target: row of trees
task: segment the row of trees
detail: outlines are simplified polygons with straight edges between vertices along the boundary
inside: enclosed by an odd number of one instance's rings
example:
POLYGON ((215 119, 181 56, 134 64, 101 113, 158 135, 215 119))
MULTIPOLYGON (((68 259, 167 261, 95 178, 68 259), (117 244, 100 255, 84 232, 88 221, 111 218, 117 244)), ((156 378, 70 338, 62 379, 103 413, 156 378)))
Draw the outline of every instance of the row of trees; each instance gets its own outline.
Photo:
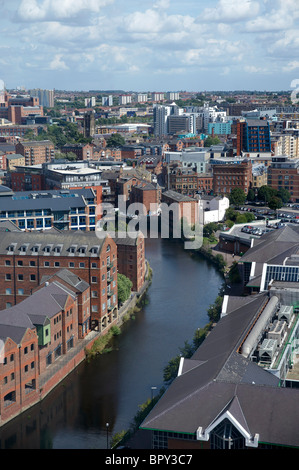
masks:
POLYGON ((56 124, 52 124, 47 126, 47 130, 42 130, 36 137, 33 133, 32 130, 28 130, 25 135, 25 138, 31 140, 50 140, 57 147, 62 147, 66 144, 86 143, 90 143, 93 139, 91 138, 84 137, 82 133, 80 133, 78 129, 77 124, 61 120, 56 124))
POLYGON ((241 188, 234 188, 231 192, 229 198, 231 205, 239 206, 245 204, 246 201, 251 202, 258 201, 262 202, 270 208, 270 209, 275 210, 280 208, 289 201, 291 196, 289 192, 285 188, 277 190, 269 186, 265 185, 258 188, 257 193, 252 189, 249 190, 247 196, 241 188))

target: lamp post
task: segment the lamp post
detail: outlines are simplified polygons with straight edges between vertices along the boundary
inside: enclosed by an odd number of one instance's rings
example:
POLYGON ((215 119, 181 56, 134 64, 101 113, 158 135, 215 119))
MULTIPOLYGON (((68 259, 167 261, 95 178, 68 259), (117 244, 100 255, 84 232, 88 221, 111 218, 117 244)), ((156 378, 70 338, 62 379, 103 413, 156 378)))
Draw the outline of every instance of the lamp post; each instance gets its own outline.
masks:
POLYGON ((152 386, 151 389, 151 400, 153 400, 154 396, 154 390, 158 389, 156 388, 158 387, 152 386))
POLYGON ((107 444, 107 449, 109 449, 108 435, 109 431, 109 423, 106 423, 106 430, 107 444))

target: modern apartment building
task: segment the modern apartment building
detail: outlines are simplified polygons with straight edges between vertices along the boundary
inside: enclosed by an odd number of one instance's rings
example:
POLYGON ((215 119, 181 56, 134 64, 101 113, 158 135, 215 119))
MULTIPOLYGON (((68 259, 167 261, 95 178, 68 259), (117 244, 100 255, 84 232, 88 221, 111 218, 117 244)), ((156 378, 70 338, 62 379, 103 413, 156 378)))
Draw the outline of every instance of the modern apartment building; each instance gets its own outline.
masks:
POLYGON ((247 121, 239 121, 237 124, 237 155, 241 155, 243 151, 244 152, 260 153, 265 152, 271 152, 271 138, 270 127, 269 122, 263 119, 258 120, 250 119, 247 121))
POLYGON ((68 230, 95 231, 97 222, 101 216, 97 212, 98 202, 97 195, 91 188, 85 189, 68 190, 36 191, 25 191, 14 193, 13 191, 8 195, 2 195, 0 198, 0 220, 7 220, 13 222, 21 231, 38 230, 48 230, 52 228, 56 228, 63 231, 68 230))

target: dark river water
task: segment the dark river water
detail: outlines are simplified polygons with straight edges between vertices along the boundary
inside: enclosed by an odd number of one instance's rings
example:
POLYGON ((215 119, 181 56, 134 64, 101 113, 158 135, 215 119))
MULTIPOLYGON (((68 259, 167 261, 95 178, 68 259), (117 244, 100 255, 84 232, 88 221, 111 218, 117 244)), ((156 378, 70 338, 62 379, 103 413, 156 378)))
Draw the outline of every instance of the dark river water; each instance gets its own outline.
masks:
POLYGON ((106 423, 109 423, 108 434, 109 438, 117 432, 127 430, 140 405, 155 393, 150 387, 157 387, 158 391, 163 385, 163 371, 169 360, 178 355, 186 340, 191 343, 196 329, 204 326, 208 322, 207 309, 214 301, 224 280, 214 266, 204 259, 191 257, 189 251, 184 249, 183 244, 176 240, 146 238, 146 256, 153 270, 152 283, 148 291, 148 302, 137 315, 123 326, 121 334, 114 339, 112 352, 100 356, 89 362, 85 361, 59 385, 51 393, 46 399, 0 429, 0 449, 105 449, 107 445, 106 423))

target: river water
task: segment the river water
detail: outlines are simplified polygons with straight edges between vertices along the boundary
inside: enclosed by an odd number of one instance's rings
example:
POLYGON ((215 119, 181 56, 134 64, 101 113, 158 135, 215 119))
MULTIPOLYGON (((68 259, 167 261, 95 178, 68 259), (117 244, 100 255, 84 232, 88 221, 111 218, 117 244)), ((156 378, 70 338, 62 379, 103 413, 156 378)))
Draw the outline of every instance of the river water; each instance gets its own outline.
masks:
POLYGON ((157 387, 157 391, 163 386, 163 370, 169 360, 178 355, 186 340, 191 343, 196 329, 205 326, 208 321, 207 309, 214 301, 224 280, 211 263, 199 257, 191 257, 189 251, 184 249, 183 244, 177 240, 146 238, 146 256, 153 270, 153 279, 147 295, 148 303, 129 321, 123 326, 121 334, 114 338, 112 351, 89 362, 85 361, 81 364, 39 404, 24 413, 0 429, 0 449, 107 449, 107 440, 118 431, 127 430, 140 405, 157 392, 152 387, 157 387), (109 423, 108 432, 105 423, 109 423))

